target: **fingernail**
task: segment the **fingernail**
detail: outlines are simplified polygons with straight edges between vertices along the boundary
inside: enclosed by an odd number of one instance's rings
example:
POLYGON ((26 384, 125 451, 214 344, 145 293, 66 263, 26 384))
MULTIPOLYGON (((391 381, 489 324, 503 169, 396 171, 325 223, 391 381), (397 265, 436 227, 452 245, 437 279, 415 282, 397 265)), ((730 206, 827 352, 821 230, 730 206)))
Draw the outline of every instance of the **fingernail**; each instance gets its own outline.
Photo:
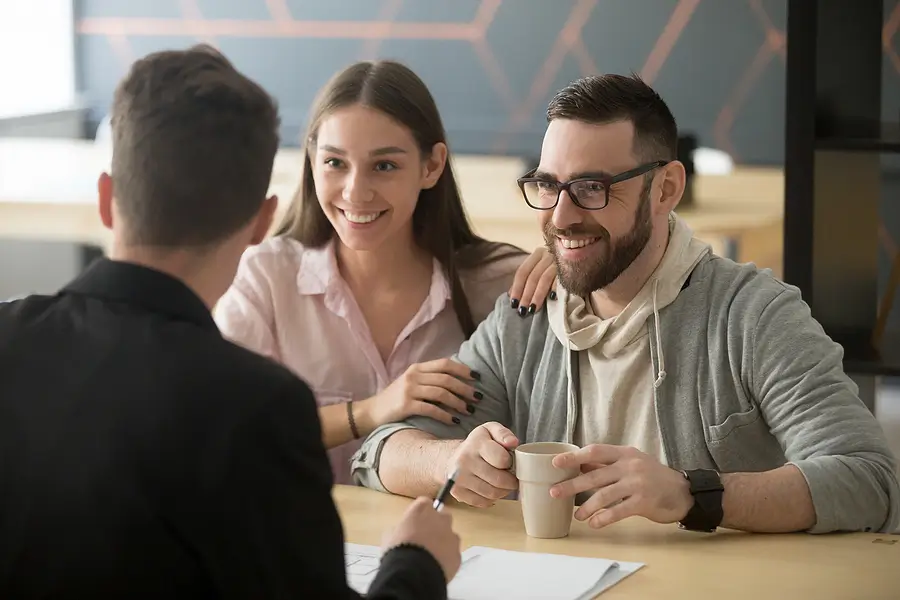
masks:
POLYGON ((512 298, 510 304, 511 304, 511 308, 514 309, 518 308, 519 304, 519 300, 515 298, 512 298))
POLYGON ((536 305, 535 304, 531 304, 528 308, 528 314, 532 314, 534 313, 536 309, 536 305))
POLYGON ((520 317, 524 317, 527 313, 527 308, 524 306, 520 306, 518 309, 518 313, 520 317))
POLYGON ((475 410, 476 410, 474 406, 472 405, 467 405, 467 412, 470 414, 474 414, 475 410))
POLYGON ((452 417, 452 420, 454 424, 460 424, 461 422, 461 420, 457 417, 452 417))
POLYGON ((557 299, 557 295, 556 292, 551 290, 549 294, 549 299, 551 300, 555 300, 557 299))
POLYGON ((480 373, 474 370, 471 370, 470 375, 471 373, 471 378, 474 380, 479 380, 482 378, 481 377, 480 373))
POLYGON ((475 391, 473 395, 476 400, 482 400, 483 398, 483 393, 479 391, 475 391))

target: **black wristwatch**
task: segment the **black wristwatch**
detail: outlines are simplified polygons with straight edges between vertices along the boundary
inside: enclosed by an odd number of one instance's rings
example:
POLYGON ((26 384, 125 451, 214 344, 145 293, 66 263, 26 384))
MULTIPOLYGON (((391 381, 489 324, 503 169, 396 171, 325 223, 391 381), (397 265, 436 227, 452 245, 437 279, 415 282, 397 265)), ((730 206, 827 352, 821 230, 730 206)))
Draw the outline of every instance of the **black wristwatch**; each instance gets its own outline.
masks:
POLYGON ((680 528, 693 531, 714 532, 721 523, 723 518, 723 509, 722 500, 724 489, 718 471, 707 469, 681 471, 685 478, 689 481, 691 494, 694 498, 694 504, 685 517, 679 523, 680 528))

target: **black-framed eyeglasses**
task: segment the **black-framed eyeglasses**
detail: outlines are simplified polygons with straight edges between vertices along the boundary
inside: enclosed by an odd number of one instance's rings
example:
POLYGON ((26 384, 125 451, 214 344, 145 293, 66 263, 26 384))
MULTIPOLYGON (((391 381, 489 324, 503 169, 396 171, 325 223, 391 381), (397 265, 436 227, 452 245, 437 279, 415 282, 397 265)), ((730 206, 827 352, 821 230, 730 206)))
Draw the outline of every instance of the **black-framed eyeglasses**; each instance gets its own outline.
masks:
POLYGON ((597 210, 605 208, 609 202, 609 190, 612 185, 644 174, 670 163, 666 160, 659 160, 644 164, 619 174, 611 176, 587 176, 576 178, 566 182, 559 182, 547 178, 534 176, 536 168, 517 180, 526 203, 532 208, 538 210, 549 210, 555 208, 563 190, 567 191, 573 202, 579 207, 586 210, 597 210))

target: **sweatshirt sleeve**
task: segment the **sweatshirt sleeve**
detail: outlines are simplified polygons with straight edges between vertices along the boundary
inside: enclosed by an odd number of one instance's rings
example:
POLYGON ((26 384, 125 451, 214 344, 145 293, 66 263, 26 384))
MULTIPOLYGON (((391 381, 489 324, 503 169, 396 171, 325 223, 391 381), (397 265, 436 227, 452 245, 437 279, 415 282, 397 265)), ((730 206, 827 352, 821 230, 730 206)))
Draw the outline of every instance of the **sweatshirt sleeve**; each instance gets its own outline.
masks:
POLYGON ((794 288, 785 287, 763 310, 754 330, 747 334, 755 337, 751 386, 773 435, 779 440, 788 461, 802 472, 810 489, 817 520, 810 532, 855 531, 891 532, 900 525, 900 487, 897 476, 897 466, 880 425, 858 396, 858 387, 843 371, 843 349, 828 336, 794 288))
POLYGON ((406 429, 416 429, 430 434, 439 439, 464 439, 475 428, 487 422, 498 422, 506 426, 511 426, 511 412, 504 374, 500 332, 503 325, 503 311, 510 312, 508 294, 504 294, 496 300, 495 308, 479 326, 470 338, 463 343, 458 353, 451 358, 480 374, 474 386, 483 393, 483 398, 477 403, 473 414, 458 415, 460 424, 446 424, 431 418, 416 416, 397 423, 392 423, 380 426, 369 435, 351 461, 351 470, 354 481, 361 485, 386 492, 378 474, 381 451, 388 438, 399 431, 406 429))

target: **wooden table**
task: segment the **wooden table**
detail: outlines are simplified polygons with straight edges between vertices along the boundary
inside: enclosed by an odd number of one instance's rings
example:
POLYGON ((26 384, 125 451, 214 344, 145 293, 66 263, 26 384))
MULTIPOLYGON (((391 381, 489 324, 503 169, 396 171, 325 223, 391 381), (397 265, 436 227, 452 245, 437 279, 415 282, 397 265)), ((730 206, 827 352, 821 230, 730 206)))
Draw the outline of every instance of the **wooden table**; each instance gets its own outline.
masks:
MULTIPOLYGON (((518 502, 502 501, 488 511, 457 505, 449 506, 464 547, 479 545, 513 550, 563 554, 646 563, 644 567, 598 597, 606 600, 639 598, 757 600, 805 599, 816 600, 895 600, 900 597, 900 536, 867 534, 836 534, 824 535, 792 534, 766 535, 724 531, 710 535, 679 530, 676 526, 655 524, 635 517, 598 531, 574 521, 571 536, 560 540, 538 540, 525 536, 518 502)), ((380 546, 386 525, 398 522, 409 500, 358 487, 336 486, 333 495, 342 517, 347 542, 380 546)))
MULTIPOLYGON (((97 217, 96 181, 99 173, 109 168, 111 145, 87 140, 32 139, 0 138, 0 237, 18 239, 61 240, 95 244, 107 248, 111 239, 97 217)), ((733 174, 718 176, 697 176, 694 183, 695 206, 678 212, 700 238, 710 243, 717 253, 781 272, 783 197, 783 175, 780 168, 739 167, 733 174)), ((467 155, 452 155, 451 160, 466 209, 477 232, 490 239, 512 243, 530 251, 543 243, 535 212, 525 204, 515 181, 523 172, 525 165, 514 157, 467 155)), ((302 171, 301 152, 295 148, 283 148, 277 153, 269 192, 280 198, 277 222, 296 192, 302 171)))

